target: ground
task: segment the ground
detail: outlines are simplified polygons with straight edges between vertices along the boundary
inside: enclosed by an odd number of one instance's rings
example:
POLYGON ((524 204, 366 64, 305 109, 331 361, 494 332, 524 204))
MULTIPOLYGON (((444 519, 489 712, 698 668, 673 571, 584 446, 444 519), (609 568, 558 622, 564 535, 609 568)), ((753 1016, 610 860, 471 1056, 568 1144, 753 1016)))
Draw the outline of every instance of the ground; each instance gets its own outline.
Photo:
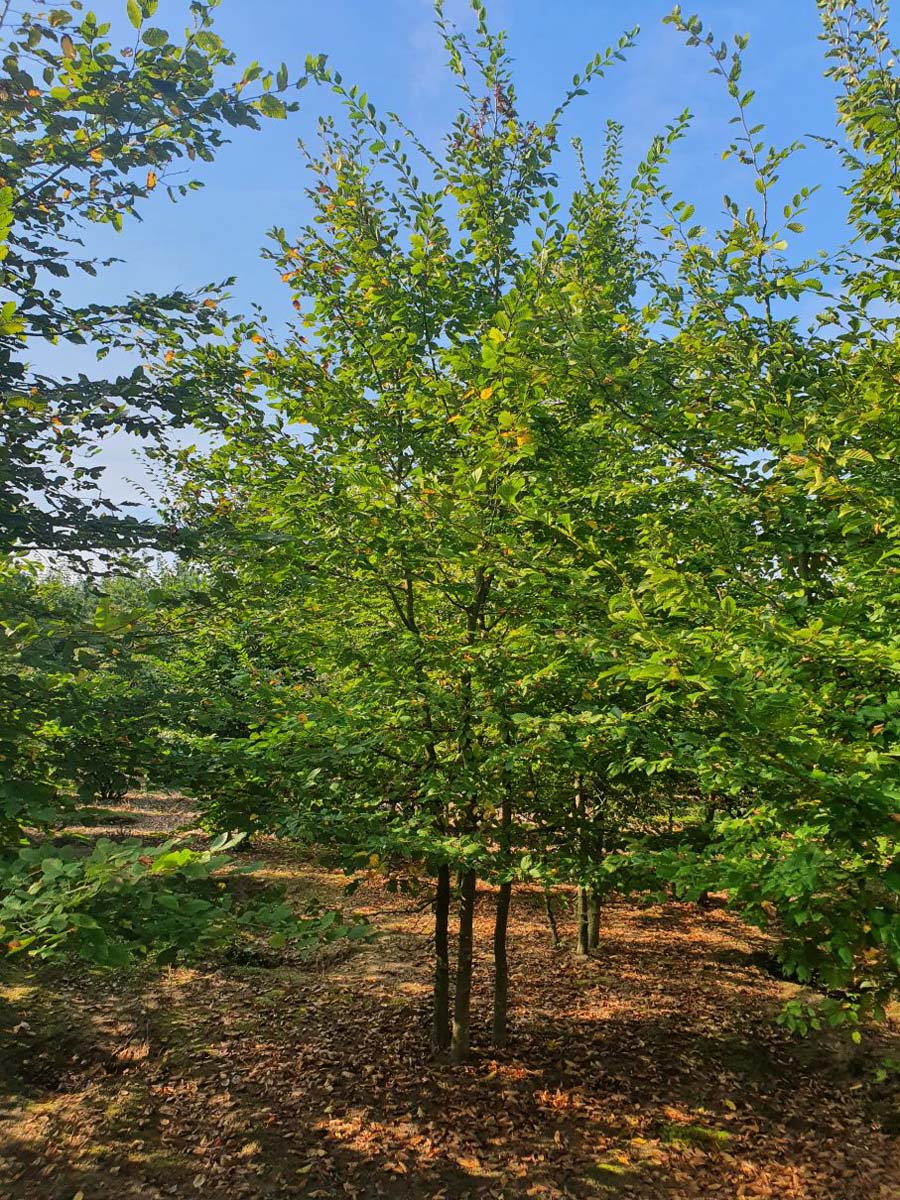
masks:
MULTIPOLYGON (((354 910, 369 913, 380 935, 371 945, 335 944, 308 966, 222 964, 196 969, 141 969, 124 977, 77 969, 4 967, 0 979, 0 1196, 17 1200, 108 1200, 130 1197, 325 1197, 481 1200, 527 1197, 626 1200, 731 1200, 768 1196, 781 1200, 900 1200, 900 1072, 900 1043, 896 1022, 852 1048, 826 1035, 800 1042, 774 1024, 778 1008, 795 989, 765 973, 766 941, 724 910, 614 904, 605 913, 602 950, 587 962, 551 948, 539 896, 522 889, 515 898, 511 927, 513 1034, 508 1051, 488 1047, 492 895, 479 894, 474 1054, 470 1066, 455 1069, 429 1061, 429 914, 369 881, 352 899, 354 910)), ((293 893, 342 903, 343 877, 304 861, 287 845, 262 841, 254 855, 260 876, 285 882, 293 893)), ((156 834, 185 817, 176 801, 150 796, 130 801, 135 831, 156 834)))

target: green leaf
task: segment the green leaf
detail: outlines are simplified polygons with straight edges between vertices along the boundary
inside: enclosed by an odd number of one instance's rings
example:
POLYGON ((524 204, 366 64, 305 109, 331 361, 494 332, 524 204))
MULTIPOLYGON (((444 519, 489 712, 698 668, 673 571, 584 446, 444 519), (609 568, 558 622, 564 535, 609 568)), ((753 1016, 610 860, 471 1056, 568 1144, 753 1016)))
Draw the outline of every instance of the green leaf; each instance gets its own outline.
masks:
POLYGON ((257 101, 257 106, 260 112, 265 116, 271 118, 282 119, 287 116, 287 110, 283 101, 274 95, 266 93, 257 101))
POLYGON ((197 34, 195 40, 198 46, 208 54, 213 54, 222 49, 222 41, 217 35, 209 31, 204 30, 197 34))

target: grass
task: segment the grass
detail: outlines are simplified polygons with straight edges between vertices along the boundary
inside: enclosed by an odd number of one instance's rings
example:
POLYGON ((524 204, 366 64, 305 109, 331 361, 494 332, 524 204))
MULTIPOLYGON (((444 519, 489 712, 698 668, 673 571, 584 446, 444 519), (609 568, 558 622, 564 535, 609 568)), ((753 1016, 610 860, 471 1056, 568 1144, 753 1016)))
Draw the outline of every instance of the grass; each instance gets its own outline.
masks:
POLYGON ((726 1131, 697 1124, 670 1122, 666 1122, 660 1128, 659 1138, 662 1142, 672 1145, 694 1146, 706 1149, 726 1149, 732 1141, 732 1135, 726 1131))

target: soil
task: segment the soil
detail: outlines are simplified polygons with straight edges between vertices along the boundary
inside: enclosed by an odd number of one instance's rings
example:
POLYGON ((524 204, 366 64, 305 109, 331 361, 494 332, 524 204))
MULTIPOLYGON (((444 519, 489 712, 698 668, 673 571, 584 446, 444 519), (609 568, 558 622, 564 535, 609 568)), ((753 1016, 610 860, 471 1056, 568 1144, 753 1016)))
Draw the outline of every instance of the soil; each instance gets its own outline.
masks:
MULTIPOLYGON (((347 878, 305 858, 289 845, 262 838, 252 851, 258 880, 282 883, 300 904, 312 897, 370 916, 379 934, 372 943, 336 943, 301 965, 272 955, 256 963, 225 961, 189 969, 149 967, 111 974, 80 967, 0 967, 0 1196, 14 1200, 119 1200, 124 1197, 309 1197, 416 1200, 517 1200, 521 1197, 698 1200, 774 1197, 778 1200, 900 1200, 900 1028, 895 1018, 854 1046, 828 1034, 800 1041, 776 1025, 778 1009, 798 988, 772 976, 767 940, 724 909, 615 903, 605 909, 601 949, 587 961, 551 947, 540 893, 517 890, 510 925, 512 1036, 508 1050, 489 1047, 493 895, 478 892, 473 1061, 461 1069, 434 1062, 429 1055, 430 914, 408 898, 391 895, 371 872, 350 901, 342 893, 347 878)), ((159 837, 194 820, 177 797, 143 796, 130 799, 105 834, 159 837)), ((575 927, 560 898, 560 931, 571 945, 575 927)))

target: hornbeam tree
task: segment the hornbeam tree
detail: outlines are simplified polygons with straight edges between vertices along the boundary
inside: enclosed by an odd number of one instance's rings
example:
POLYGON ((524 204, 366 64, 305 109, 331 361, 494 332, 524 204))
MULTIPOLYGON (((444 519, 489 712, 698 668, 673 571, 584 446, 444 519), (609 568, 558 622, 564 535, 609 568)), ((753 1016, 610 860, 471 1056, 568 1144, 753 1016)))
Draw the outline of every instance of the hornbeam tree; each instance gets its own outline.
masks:
POLYGON ((513 881, 537 876, 534 831, 577 803, 578 781, 613 763, 663 759, 663 737, 640 717, 640 689, 603 684, 630 632, 609 610, 642 581, 640 527, 657 507, 683 507, 686 470, 669 465, 666 439, 651 432, 640 406, 664 404, 656 393, 622 402, 620 382, 635 354, 642 319, 636 297, 645 257, 638 245, 649 190, 681 128, 660 139, 628 188, 618 184, 619 130, 613 125, 598 180, 582 165, 582 187, 563 216, 553 168, 561 122, 569 105, 630 46, 632 34, 590 62, 547 121, 534 124, 520 114, 503 35, 490 31, 482 4, 473 2, 477 28, 473 41, 438 16, 438 27, 464 103, 439 151, 426 146, 394 116, 382 120, 367 96, 313 59, 307 67, 344 111, 320 119, 320 148, 307 154, 313 219, 297 235, 277 228, 270 253, 299 315, 286 339, 275 336, 264 319, 244 327, 247 413, 212 454, 180 453, 172 461, 178 518, 193 525, 219 575, 305 651, 313 670, 253 734, 253 756, 296 780, 288 830, 352 847, 356 862, 390 870, 399 862, 435 880, 433 1045, 459 1062, 469 1055, 477 879, 496 884, 493 1038, 500 1045, 507 1039, 507 926, 513 881), (454 877, 459 905, 455 983, 451 989, 450 920, 454 877), (584 550, 582 518, 593 548, 607 549, 603 573, 584 550))
POLYGON ((647 699, 672 740, 673 765, 693 772, 707 794, 731 797, 706 863, 742 911, 781 933, 783 964, 801 982, 817 981, 826 998, 792 1005, 786 1017, 794 1025, 851 1023, 882 1012, 900 977, 900 874, 897 867, 896 733, 898 713, 897 492, 890 465, 898 451, 896 267, 897 76, 887 35, 887 5, 820 0, 830 76, 841 85, 838 106, 855 242, 829 258, 802 259, 790 251, 812 189, 783 196, 782 167, 801 148, 770 146, 752 116, 753 93, 742 84, 744 37, 729 48, 676 9, 670 19, 690 44, 707 52, 734 109, 737 136, 725 152, 744 166, 754 201, 745 206, 726 196, 727 225, 712 236, 695 224, 689 204, 656 187, 672 272, 656 277, 651 305, 673 334, 647 347, 645 364, 678 399, 667 417, 668 437, 692 472, 694 535, 687 539, 668 514, 656 514, 645 534, 651 559, 634 607, 622 615, 633 627, 632 653, 616 665, 621 681, 660 674, 647 699), (646 641, 651 628, 664 654, 646 641))
MULTIPOLYGON (((707 53, 734 107, 738 136, 726 152, 746 167, 754 204, 726 199, 727 227, 710 236, 662 182, 662 167, 689 123, 683 115, 653 145, 628 188, 618 186, 616 128, 599 181, 586 172, 565 213, 552 170, 565 109, 631 40, 594 59, 546 123, 521 117, 504 44, 476 0, 474 40, 437 19, 463 105, 440 149, 425 146, 397 117, 381 118, 367 96, 313 59, 306 68, 340 103, 320 124, 320 148, 307 154, 313 220, 297 234, 275 229, 270 252, 299 316, 287 338, 275 337, 264 319, 243 328, 246 409, 213 455, 177 458, 186 481, 179 502, 221 573, 307 648, 311 666, 277 715, 253 733, 253 755, 294 776, 291 829, 344 844, 355 862, 434 877, 434 1047, 461 1062, 469 1052, 476 880, 496 883, 494 1039, 507 1038, 507 924, 513 880, 563 878, 602 894, 604 878, 640 877, 641 849, 607 853, 594 834, 606 794, 653 806, 667 776, 707 808, 702 845, 644 855, 652 871, 693 895, 720 884, 747 914, 780 930, 786 968, 830 993, 812 1015, 795 1006, 789 1020, 853 1021, 880 1010, 896 985, 900 953, 896 855, 897 616, 891 583, 898 525, 890 463, 897 451, 895 324, 882 310, 894 289, 896 87, 883 7, 828 0, 820 5, 845 138, 852 212, 864 242, 830 262, 788 253, 813 191, 779 197, 779 172, 797 148, 766 145, 741 81, 743 37, 729 51, 676 9, 670 21, 707 53), (459 910, 455 989, 451 989, 450 915, 454 874, 459 910), (822 317, 807 331, 798 304, 819 303, 822 317), (644 235, 651 221, 662 239, 658 252, 644 235)), ((590 950, 592 916, 584 904, 581 950, 590 950)))
POLYGON ((212 162, 230 127, 259 128, 259 116, 284 117, 296 104, 286 66, 273 77, 254 63, 242 73, 212 26, 215 3, 193 3, 183 43, 152 22, 158 0, 127 0, 127 26, 115 31, 75 1, 15 15, 7 2, 0 10, 0 288, 7 295, 0 308, 0 413, 4 434, 0 473, 0 535, 2 548, 104 551, 105 545, 133 545, 140 530, 102 502, 95 488, 100 469, 77 462, 76 450, 93 448, 104 435, 120 428, 146 438, 173 424, 187 424, 201 405, 209 416, 212 379, 171 387, 140 365, 128 374, 105 379, 55 378, 46 365, 47 344, 88 345, 102 358, 115 348, 152 360, 183 340, 193 344, 218 330, 223 287, 161 295, 131 295, 117 303, 80 305, 74 286, 79 276, 96 276, 109 262, 84 248, 83 231, 94 224, 118 231, 160 192, 175 201, 202 185, 183 176, 182 162, 212 162), (121 52, 114 49, 113 36, 131 41, 121 52), (32 354, 45 361, 35 368, 32 354))
MULTIPOLYGON (((43 8, 0 4, 0 558, 0 621, 3 633, 0 706, 0 940, 12 953, 47 954, 73 949, 107 962, 127 954, 129 941, 143 953, 166 942, 167 884, 207 874, 223 861, 212 854, 103 847, 86 857, 26 843, 22 829, 44 830, 59 822, 68 804, 46 743, 69 733, 84 752, 89 722, 77 717, 122 682, 114 657, 131 642, 137 613, 110 615, 109 602, 95 595, 91 613, 72 618, 71 605, 52 603, 52 590, 34 588, 35 552, 47 551, 70 560, 117 559, 123 551, 159 542, 159 529, 114 509, 102 496, 90 456, 106 435, 121 430, 152 439, 202 413, 211 422, 223 407, 234 380, 207 363, 206 375, 172 384, 146 366, 103 379, 55 377, 48 363, 57 344, 86 346, 100 360, 116 349, 162 365, 177 345, 197 345, 222 331, 222 285, 196 292, 129 296, 116 303, 82 304, 73 285, 81 275, 96 276, 110 262, 84 247, 85 231, 93 226, 118 231, 160 192, 175 200, 201 185, 182 176, 182 160, 211 162, 231 127, 258 128, 259 117, 284 117, 296 104, 286 66, 270 76, 255 63, 241 73, 211 24, 215 3, 193 0, 183 40, 152 23, 158 0, 126 0, 118 31, 72 0, 43 8), (117 52, 113 38, 131 43, 117 52)), ((186 902, 197 934, 206 915, 220 928, 228 924, 222 905, 186 902)), ((180 948, 191 942, 191 921, 171 933, 180 948)))

